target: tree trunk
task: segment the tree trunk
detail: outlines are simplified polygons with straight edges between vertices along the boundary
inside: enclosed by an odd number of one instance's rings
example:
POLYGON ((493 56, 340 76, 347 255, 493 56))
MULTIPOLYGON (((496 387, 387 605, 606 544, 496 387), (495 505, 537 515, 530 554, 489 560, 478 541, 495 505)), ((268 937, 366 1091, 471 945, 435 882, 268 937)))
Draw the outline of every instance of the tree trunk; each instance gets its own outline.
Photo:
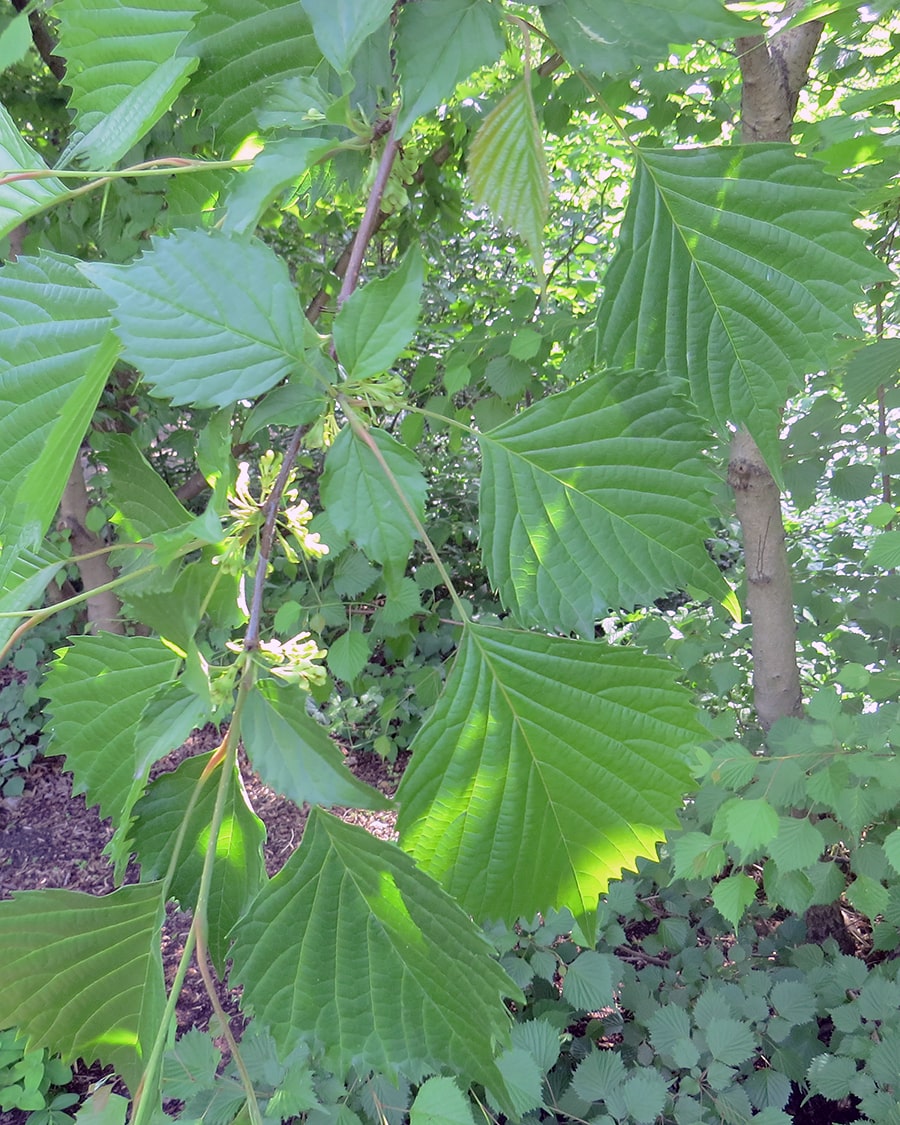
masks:
MULTIPOLYGON (((86 526, 89 503, 81 454, 79 453, 65 488, 59 509, 58 528, 68 529, 73 552, 77 556, 104 548, 104 542, 86 526)), ((123 635, 125 631, 124 623, 120 617, 121 605, 115 591, 105 590, 87 598, 87 618, 93 631, 106 631, 123 635)), ((85 592, 107 585, 116 577, 104 554, 93 558, 82 559, 78 564, 85 592)))
MULTIPOLYGON (((727 480, 735 493, 736 510, 742 529, 747 580, 747 603, 753 630, 753 674, 754 700, 760 724, 766 731, 781 717, 801 714, 802 702, 796 653, 796 633, 791 575, 786 553, 779 490, 755 442, 744 429, 735 435, 731 448, 727 480)), ((808 69, 823 29, 821 21, 812 21, 765 39, 762 35, 736 40, 743 82, 741 113, 742 142, 789 142, 800 90, 808 79, 808 69)), ((804 7, 807 0, 788 0, 782 14, 786 19, 804 7)))

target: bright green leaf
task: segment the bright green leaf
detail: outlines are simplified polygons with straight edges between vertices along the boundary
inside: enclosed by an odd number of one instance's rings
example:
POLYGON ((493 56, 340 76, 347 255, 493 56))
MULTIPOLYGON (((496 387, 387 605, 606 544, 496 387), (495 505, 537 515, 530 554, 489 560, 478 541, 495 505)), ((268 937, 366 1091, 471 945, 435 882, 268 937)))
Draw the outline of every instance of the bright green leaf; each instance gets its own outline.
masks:
POLYGON ((340 533, 348 534, 370 558, 378 562, 393 562, 403 568, 417 532, 385 472, 385 467, 401 488, 406 499, 420 520, 424 517, 424 506, 427 487, 421 467, 414 454, 382 430, 375 428, 368 429, 366 439, 355 433, 350 426, 346 426, 338 435, 328 453, 320 483, 321 498, 331 521, 340 533))
POLYGON ((339 360, 350 379, 362 379, 381 374, 389 369, 414 335, 417 323, 424 276, 423 258, 415 246, 406 255, 398 268, 383 278, 372 281, 354 292, 341 308, 333 323, 334 342, 339 360))
POLYGON ((681 879, 709 878, 719 873, 725 863, 725 853, 722 844, 705 833, 690 832, 678 837, 672 846, 675 877, 681 879))
POLYGON ((4 71, 22 60, 32 45, 32 34, 28 14, 19 12, 7 25, 0 34, 0 71, 4 71))
POLYGON ((805 374, 827 368, 846 346, 846 337, 860 334, 852 311, 864 285, 880 280, 883 271, 865 247, 863 232, 854 228, 854 191, 826 174, 814 160, 798 158, 788 145, 753 145, 681 151, 638 149, 639 164, 616 257, 606 274, 606 294, 598 318, 598 353, 608 363, 621 366, 664 367, 670 375, 687 376, 696 408, 721 432, 732 422, 746 425, 771 463, 776 462, 775 441, 785 398, 805 374))
POLYGON ((302 364, 305 322, 284 262, 259 241, 228 237, 220 232, 178 231, 166 239, 154 238, 153 248, 126 266, 86 262, 81 270, 112 299, 126 358, 141 370, 156 395, 170 397, 174 403, 217 408, 264 393, 302 364))
POLYGON ((340 751, 325 729, 306 713, 306 694, 292 686, 280 689, 263 681, 248 697, 243 715, 242 732, 245 748, 255 770, 267 785, 299 804, 341 805, 358 808, 381 809, 389 807, 389 802, 381 793, 355 778, 346 767, 340 751))
POLYGON ((777 836, 769 842, 769 852, 782 873, 802 869, 817 861, 825 849, 825 840, 820 830, 811 823, 808 817, 780 817, 777 836))
POLYGON ((195 729, 204 725, 210 717, 209 702, 196 695, 185 686, 184 679, 166 685, 150 699, 142 712, 139 725, 135 735, 135 758, 138 772, 143 776, 150 767, 171 751, 183 745, 195 729))
POLYGON ((289 188, 298 183, 312 166, 333 149, 333 142, 325 141, 320 137, 300 137, 290 136, 271 142, 256 158, 252 166, 234 179, 233 185, 225 196, 225 216, 221 226, 223 230, 240 234, 252 232, 272 202, 289 188))
POLYGON ((474 200, 487 206, 495 216, 519 235, 529 248, 537 271, 543 277, 543 234, 548 208, 549 185, 542 133, 535 113, 529 80, 518 81, 503 100, 488 114, 471 144, 468 156, 469 180, 474 200))
MULTIPOLYGON (((141 864, 143 880, 165 877, 182 823, 186 822, 183 845, 168 894, 188 910, 195 909, 220 774, 216 772, 205 784, 196 803, 191 803, 202 773, 213 753, 186 758, 173 772, 164 773, 151 784, 145 796, 135 806, 134 844, 141 864)), ((222 825, 218 837, 208 903, 209 949, 218 971, 223 970, 228 949, 228 934, 266 879, 262 848, 266 829, 249 805, 239 775, 235 770, 227 783, 222 825)))
POLYGON ((775 838, 779 830, 779 819, 776 812, 765 799, 737 798, 727 811, 725 822, 729 838, 736 844, 744 858, 757 851, 775 838))
POLYGON ((62 889, 22 892, 0 903, 0 939, 4 952, 4 984, 0 994, 0 1026, 18 1026, 29 1045, 45 1047, 70 1062, 79 1057, 113 1065, 133 1092, 138 1086, 147 1051, 157 1029, 165 1001, 159 939, 163 908, 158 885, 127 886, 102 898, 62 889))
POLYGON ((394 0, 300 0, 301 5, 310 19, 317 43, 326 59, 339 73, 348 71, 352 61, 365 39, 384 23, 391 14, 394 0))
POLYGON ((699 731, 687 693, 673 683, 667 664, 634 650, 530 633, 521 633, 469 625, 443 694, 416 739, 414 753, 397 793, 401 808, 398 824, 402 845, 478 919, 531 916, 549 906, 570 908, 588 938, 594 933, 598 894, 640 855, 652 855, 690 783, 682 755, 699 731))
POLYGON ((118 511, 111 521, 117 524, 134 540, 146 539, 155 534, 172 530, 192 521, 194 517, 178 500, 169 486, 150 465, 131 437, 123 434, 102 435, 98 443, 98 450, 109 471, 107 486, 113 504, 118 511))
POLYGON ((335 678, 348 683, 352 682, 367 664, 371 654, 370 641, 365 634, 350 630, 340 635, 328 648, 327 661, 329 669, 335 678))
POLYGON ((403 104, 397 119, 396 132, 402 136, 417 119, 449 98, 457 84, 478 68, 492 64, 504 49, 504 38, 499 29, 498 11, 485 0, 420 0, 400 8, 395 41, 395 47, 403 104))
POLYGON ((475 1125, 470 1102, 453 1079, 446 1077, 430 1077, 420 1088, 410 1108, 410 1125, 475 1125))
POLYGON ((288 1050, 303 1037, 324 1045, 331 1065, 342 1073, 349 1064, 388 1072, 432 1070, 446 1065, 468 1079, 503 1088, 493 1057, 496 1043, 509 1042, 509 1020, 501 998, 522 996, 491 956, 490 947, 460 907, 395 847, 313 808, 299 849, 260 895, 235 932, 233 981, 242 983, 244 1004, 268 1027, 282 1050, 288 1050))
POLYGON ((613 608, 633 608, 690 585, 721 600, 729 590, 706 550, 715 480, 712 468, 702 457, 701 432, 688 411, 657 378, 636 373, 597 376, 538 403, 479 438, 484 460, 480 499, 482 546, 489 573, 509 609, 521 623, 593 635, 595 621, 613 608))

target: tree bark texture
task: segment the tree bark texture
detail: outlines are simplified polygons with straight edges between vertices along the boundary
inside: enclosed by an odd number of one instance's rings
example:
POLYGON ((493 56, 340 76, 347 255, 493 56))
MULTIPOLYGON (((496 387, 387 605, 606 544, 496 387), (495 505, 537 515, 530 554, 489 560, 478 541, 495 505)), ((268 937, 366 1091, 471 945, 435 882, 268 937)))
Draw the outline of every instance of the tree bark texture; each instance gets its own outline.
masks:
MULTIPOLYGON (((742 528, 747 582, 747 603, 753 630, 753 675, 754 701, 760 726, 766 731, 781 717, 801 714, 802 702, 796 651, 796 630, 791 575, 786 550, 779 490, 755 442, 744 429, 733 437, 727 479, 735 494, 736 512, 742 528)), ((743 80, 741 114, 743 142, 789 142, 800 91, 808 78, 808 69, 823 29, 821 21, 813 21, 769 37, 757 36, 736 40, 743 80)), ((789 0, 781 14, 787 19, 805 6, 805 0, 789 0)))

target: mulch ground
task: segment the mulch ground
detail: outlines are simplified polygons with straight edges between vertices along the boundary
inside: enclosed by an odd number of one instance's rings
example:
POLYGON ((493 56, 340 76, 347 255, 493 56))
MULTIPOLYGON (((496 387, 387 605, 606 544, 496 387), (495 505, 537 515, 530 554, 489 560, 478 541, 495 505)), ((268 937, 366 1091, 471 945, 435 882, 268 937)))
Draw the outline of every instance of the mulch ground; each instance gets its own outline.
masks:
MULTIPOLYGON (((87 808, 83 796, 72 797, 71 776, 63 771, 63 758, 38 758, 28 772, 22 796, 0 799, 0 898, 8 898, 13 892, 55 886, 102 896, 114 890, 112 867, 102 853, 113 832, 109 822, 100 819, 96 807, 87 808)), ((251 806, 266 826, 265 861, 269 876, 276 874, 300 843, 308 811, 264 786, 241 753, 240 768, 251 806)), ((176 1008, 179 1032, 192 1028, 207 1029, 213 1010, 195 965, 189 970, 176 1008)), ((390 796, 397 787, 406 756, 392 766, 372 754, 347 754, 346 763, 356 776, 390 796)), ((162 954, 167 980, 171 982, 182 952, 190 924, 190 915, 170 906, 162 934, 162 954)), ((221 733, 211 726, 195 733, 187 743, 154 767, 153 776, 175 767, 184 757, 209 751, 221 742, 221 733)), ((361 826, 380 838, 393 838, 395 813, 334 809, 344 820, 361 826)), ((71 1089, 84 1094, 103 1071, 78 1063, 71 1089)), ((235 996, 223 987, 219 996, 237 1035, 242 1023, 235 996)), ((0 1112, 0 1125, 22 1125, 28 1116, 20 1111, 0 1112)), ((126 872, 124 883, 139 882, 140 870, 133 862, 126 872)))

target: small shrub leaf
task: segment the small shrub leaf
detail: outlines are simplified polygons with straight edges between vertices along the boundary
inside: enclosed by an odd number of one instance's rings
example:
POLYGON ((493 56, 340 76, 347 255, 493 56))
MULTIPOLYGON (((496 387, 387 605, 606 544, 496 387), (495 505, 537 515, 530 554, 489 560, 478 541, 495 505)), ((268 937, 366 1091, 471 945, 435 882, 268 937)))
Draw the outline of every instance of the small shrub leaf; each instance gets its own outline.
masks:
POLYGON ((736 873, 725 878, 715 885, 712 894, 713 902, 717 909, 732 926, 737 928, 747 906, 754 900, 758 886, 753 879, 742 873, 736 873))
POLYGON ((512 1046, 523 1048, 529 1052, 541 1073, 547 1073, 556 1063, 560 1053, 560 1036, 558 1030, 545 1019, 531 1019, 515 1024, 512 1029, 512 1046))
POLYGON ((453 1079, 446 1077, 430 1077, 420 1088, 410 1108, 410 1125, 475 1125, 470 1102, 453 1079))
POLYGON ((825 840, 821 833, 810 821, 807 817, 780 817, 777 836, 768 843, 768 851, 776 863, 781 874, 807 867, 818 860, 825 848, 825 840))
POLYGON ((648 1070, 631 1074, 622 1088, 622 1097, 631 1119, 639 1125, 653 1125, 663 1110, 668 1093, 667 1083, 660 1073, 648 1070))
POLYGON ((620 1054, 612 1049, 606 1051, 593 1051, 578 1067, 573 1077, 572 1088, 578 1096, 589 1102, 605 1099, 620 1090, 628 1074, 620 1054))
POLYGON ((737 1066, 751 1058, 757 1049, 757 1041, 750 1026, 744 1022, 731 1018, 715 1017, 708 1022, 705 1032, 710 1051, 715 1059, 727 1066, 737 1066))
POLYGON ((620 970, 619 965, 614 957, 587 950, 580 954, 567 968, 563 985, 563 998, 575 1008, 585 1011, 607 1007, 613 1004, 615 988, 620 970))
POLYGON ((836 1101, 849 1096, 858 1073, 856 1059, 838 1055, 822 1054, 814 1057, 808 1068, 807 1075, 811 1091, 831 1100, 836 1101))

